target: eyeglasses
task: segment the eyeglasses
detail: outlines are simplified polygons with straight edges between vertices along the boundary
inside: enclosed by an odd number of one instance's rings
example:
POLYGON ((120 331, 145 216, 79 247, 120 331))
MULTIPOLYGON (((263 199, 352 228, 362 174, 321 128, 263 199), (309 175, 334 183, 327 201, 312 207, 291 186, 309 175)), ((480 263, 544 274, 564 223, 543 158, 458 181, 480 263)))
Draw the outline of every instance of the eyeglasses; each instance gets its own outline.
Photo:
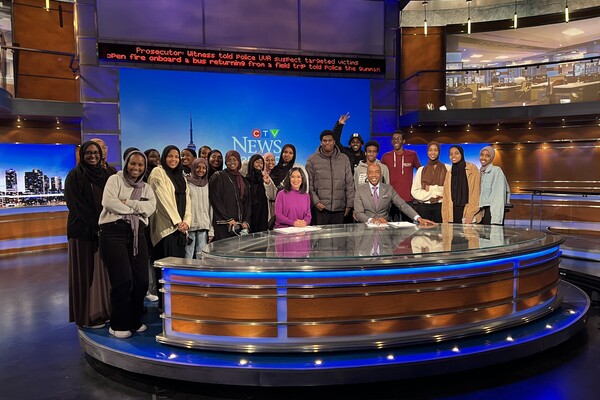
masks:
POLYGON ((85 151, 83 154, 86 156, 96 155, 100 155, 101 154, 97 151, 85 151))

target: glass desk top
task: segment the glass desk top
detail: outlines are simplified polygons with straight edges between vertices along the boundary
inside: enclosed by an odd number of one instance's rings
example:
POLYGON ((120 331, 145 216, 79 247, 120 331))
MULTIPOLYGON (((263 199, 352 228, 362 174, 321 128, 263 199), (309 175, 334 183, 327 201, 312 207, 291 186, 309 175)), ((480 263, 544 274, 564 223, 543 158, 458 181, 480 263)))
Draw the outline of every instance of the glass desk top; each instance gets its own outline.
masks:
POLYGON ((203 267, 232 269, 252 267, 260 270, 297 269, 328 267, 335 269, 359 265, 367 268, 388 263, 411 265, 415 263, 425 264, 452 262, 459 260, 471 261, 511 254, 522 254, 556 246, 564 240, 561 236, 534 230, 483 225, 441 224, 431 227, 423 227, 412 224, 400 227, 388 226, 371 227, 364 224, 354 224, 308 227, 317 230, 295 233, 284 233, 277 231, 264 232, 226 239, 209 244, 203 249, 200 260, 189 260, 203 267))

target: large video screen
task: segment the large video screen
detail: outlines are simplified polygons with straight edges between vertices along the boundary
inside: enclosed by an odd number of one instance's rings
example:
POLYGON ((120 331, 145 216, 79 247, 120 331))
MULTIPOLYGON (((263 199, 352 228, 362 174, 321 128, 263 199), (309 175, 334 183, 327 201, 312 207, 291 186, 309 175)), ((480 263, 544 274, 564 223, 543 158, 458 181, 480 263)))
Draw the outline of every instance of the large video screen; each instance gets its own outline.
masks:
POLYGON ((567 24, 563 23, 485 32, 473 32, 469 34, 448 34, 446 40, 447 62, 462 63, 463 68, 497 67, 554 61, 558 62, 584 58, 595 57, 600 54, 600 43, 598 39, 600 32, 600 17, 572 21, 567 24))
POLYGON ((5 209, 22 207, 41 206, 64 205, 64 184, 67 174, 76 164, 76 146, 63 144, 30 144, 0 143, 0 188, 0 207, 5 209))
POLYGON ((120 110, 122 139, 121 148, 136 147, 142 150, 154 148, 160 151, 170 143, 184 149, 192 141, 198 151, 203 144, 219 150, 224 154, 231 149, 238 151, 243 159, 249 159, 253 154, 271 152, 278 158, 283 144, 290 143, 297 147, 297 162, 304 163, 310 154, 314 153, 320 143, 319 136, 322 130, 332 128, 340 115, 351 112, 342 137, 342 143, 346 146, 352 132, 359 132, 366 141, 370 136, 370 81, 366 79, 282 76, 137 69, 120 68, 120 110), (190 122, 193 135, 190 139, 190 122))

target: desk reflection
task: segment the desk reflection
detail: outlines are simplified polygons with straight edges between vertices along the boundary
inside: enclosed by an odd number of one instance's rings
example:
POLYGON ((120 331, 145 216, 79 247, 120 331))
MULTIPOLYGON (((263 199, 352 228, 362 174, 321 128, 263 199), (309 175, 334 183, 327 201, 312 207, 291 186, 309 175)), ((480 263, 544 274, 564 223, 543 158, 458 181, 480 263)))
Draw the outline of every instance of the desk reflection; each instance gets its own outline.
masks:
POLYGON ((545 236, 530 230, 518 230, 500 226, 471 224, 440 224, 430 227, 416 225, 399 227, 387 226, 372 227, 365 224, 327 225, 321 229, 309 232, 293 233, 272 232, 249 235, 243 238, 212 243, 205 248, 202 262, 221 257, 240 257, 244 259, 257 258, 279 262, 285 259, 310 258, 318 262, 328 263, 327 259, 378 258, 418 254, 422 257, 425 253, 447 253, 485 250, 493 248, 510 246, 524 241, 541 240, 545 236))
POLYGON ((310 256, 311 252, 311 232, 306 232, 290 235, 280 233, 275 235, 275 250, 277 257, 286 258, 305 258, 310 256))

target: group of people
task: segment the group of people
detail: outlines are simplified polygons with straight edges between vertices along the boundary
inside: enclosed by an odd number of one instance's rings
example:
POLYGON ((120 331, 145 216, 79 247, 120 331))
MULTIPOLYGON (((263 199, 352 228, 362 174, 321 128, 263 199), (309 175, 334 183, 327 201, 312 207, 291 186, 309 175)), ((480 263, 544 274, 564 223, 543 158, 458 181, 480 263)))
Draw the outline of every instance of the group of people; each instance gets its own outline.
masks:
POLYGON ((510 193, 502 170, 492 164, 495 154, 493 147, 487 146, 481 150, 481 170, 465 161, 463 148, 456 145, 450 148, 451 167, 439 162, 440 146, 436 141, 428 145, 428 163, 422 167, 415 152, 404 148, 405 134, 399 130, 392 134, 393 149, 378 159, 379 143, 371 140, 365 144, 359 133, 352 134, 347 147, 340 144, 342 130, 350 116, 346 114, 340 117, 332 130, 321 131, 319 148, 308 159, 305 166, 296 163, 296 147, 292 144, 283 145, 278 162, 272 153, 252 155, 246 164, 236 150, 225 152, 203 146, 198 155, 193 148, 180 149, 171 144, 162 150, 129 148, 123 153, 124 167, 118 172, 106 162, 107 146, 100 138, 83 143, 79 150, 79 163, 66 177, 65 194, 68 210, 70 320, 81 327, 98 328, 110 324, 109 333, 116 337, 125 338, 148 329, 141 321, 144 308, 144 298, 160 278, 160 269, 152 268, 153 261, 167 257, 194 258, 208 242, 275 228, 344 223, 350 221, 384 224, 391 220, 403 219, 425 225, 434 225, 441 222, 503 224, 504 212, 510 193))

